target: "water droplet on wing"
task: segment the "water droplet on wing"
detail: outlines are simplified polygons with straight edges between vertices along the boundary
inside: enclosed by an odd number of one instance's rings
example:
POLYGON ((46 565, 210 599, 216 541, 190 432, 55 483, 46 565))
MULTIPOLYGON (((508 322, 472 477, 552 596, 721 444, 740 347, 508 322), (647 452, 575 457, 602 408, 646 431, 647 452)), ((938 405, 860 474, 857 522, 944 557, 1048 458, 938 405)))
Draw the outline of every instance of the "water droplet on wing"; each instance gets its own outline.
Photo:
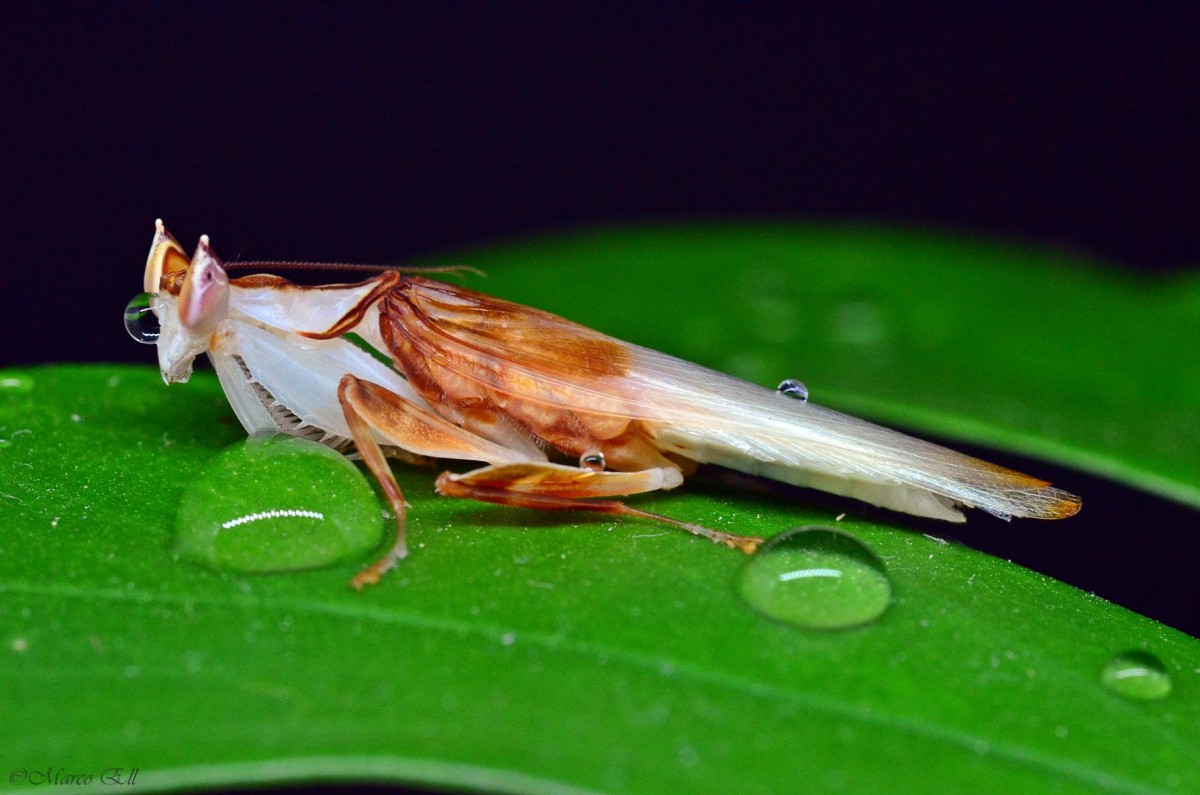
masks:
POLYGON ((807 388, 801 381, 793 379, 786 379, 779 384, 776 389, 778 392, 788 397, 799 400, 803 402, 807 402, 809 398, 809 392, 807 388))
POLYGON ((583 469, 594 472, 599 472, 604 470, 606 465, 606 460, 602 451, 587 451, 580 458, 579 466, 583 469))

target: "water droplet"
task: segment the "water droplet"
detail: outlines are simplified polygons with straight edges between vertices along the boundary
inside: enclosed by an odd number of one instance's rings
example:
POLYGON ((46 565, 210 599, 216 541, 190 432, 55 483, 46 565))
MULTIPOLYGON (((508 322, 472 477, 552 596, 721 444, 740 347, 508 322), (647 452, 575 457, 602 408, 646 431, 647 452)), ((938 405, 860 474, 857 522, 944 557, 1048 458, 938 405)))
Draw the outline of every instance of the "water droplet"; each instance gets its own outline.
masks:
POLYGON ((596 472, 603 471, 606 465, 605 455, 599 451, 586 451, 580 458, 579 464, 580 468, 590 471, 596 472))
POLYGON ((786 379, 777 386, 777 391, 786 396, 803 402, 807 402, 809 398, 809 392, 807 388, 801 381, 793 379, 786 379))
POLYGON ((1117 655, 1106 664, 1101 673, 1101 682, 1114 691, 1128 698, 1138 700, 1155 700, 1163 698, 1169 694, 1171 689, 1171 678, 1160 660, 1151 654, 1141 651, 1128 651, 1117 655))
POLYGON ((151 307, 152 294, 148 293, 140 293, 130 300, 124 311, 124 321, 126 330, 133 339, 142 344, 157 344, 160 331, 159 319, 151 307))
POLYGON ((34 387, 34 381, 31 377, 21 374, 8 373, 0 376, 0 389, 7 393, 13 393, 22 394, 31 392, 34 387))
POLYGON ((861 541, 841 531, 822 527, 805 527, 789 531, 773 539, 749 560, 738 575, 737 588, 742 597, 754 608, 768 617, 805 628, 818 629, 836 629, 858 626, 875 620, 887 609, 891 596, 891 585, 882 561, 861 541))
POLYGON ((176 517, 176 555, 221 570, 243 572, 277 572, 321 567, 364 555, 381 543, 382 517, 375 493, 360 470, 342 455, 313 441, 285 436, 253 437, 220 453, 185 490, 176 517))

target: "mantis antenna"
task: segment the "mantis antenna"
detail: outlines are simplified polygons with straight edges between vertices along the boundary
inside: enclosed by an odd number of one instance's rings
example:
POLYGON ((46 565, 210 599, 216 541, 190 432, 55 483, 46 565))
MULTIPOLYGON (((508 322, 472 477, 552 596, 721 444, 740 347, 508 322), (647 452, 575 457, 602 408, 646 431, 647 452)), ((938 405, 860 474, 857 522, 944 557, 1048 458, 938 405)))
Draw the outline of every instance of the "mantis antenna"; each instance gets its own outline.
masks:
POLYGON ((223 264, 226 270, 260 269, 282 269, 305 270, 371 272, 395 271, 403 274, 446 273, 456 274, 467 273, 486 278, 486 273, 474 267, 463 265, 429 266, 401 266, 324 262, 312 262, 280 260, 270 261, 236 261, 223 264))

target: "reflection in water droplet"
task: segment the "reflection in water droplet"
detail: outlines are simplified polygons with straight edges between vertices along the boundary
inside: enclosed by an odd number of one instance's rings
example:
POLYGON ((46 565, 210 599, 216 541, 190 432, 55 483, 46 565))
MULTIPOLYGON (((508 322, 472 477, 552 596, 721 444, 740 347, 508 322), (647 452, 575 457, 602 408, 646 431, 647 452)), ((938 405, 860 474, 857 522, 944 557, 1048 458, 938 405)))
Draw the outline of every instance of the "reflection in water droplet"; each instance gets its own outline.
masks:
POLYGON ((891 585, 882 561, 861 541, 841 531, 820 527, 806 527, 790 531, 773 539, 747 562, 740 573, 736 585, 741 596, 754 608, 768 617, 806 628, 835 629, 858 626, 875 620, 887 609, 891 596, 891 585))
POLYGON ((221 570, 244 572, 267 572, 297 570, 323 566, 366 554, 381 542, 382 517, 378 500, 362 472, 343 456, 316 442, 287 436, 253 437, 220 453, 185 490, 176 517, 176 555, 221 570))
POLYGON ((606 460, 603 452, 594 450, 585 452, 580 458, 579 465, 581 469, 595 472, 604 471, 606 464, 606 460))
POLYGON ((151 293, 140 293, 130 300, 124 311, 124 319, 125 327, 130 336, 139 343, 148 344, 157 344, 160 332, 160 325, 158 317, 153 311, 150 304, 151 293))
POLYGON ((27 393, 32 391, 34 387, 34 381, 31 377, 21 374, 6 374, 0 377, 0 390, 10 393, 27 393))
POLYGON ((1129 651, 1117 655, 1105 665, 1101 673, 1101 682, 1114 691, 1126 697, 1137 700, 1154 700, 1163 698, 1171 692, 1170 676, 1161 662, 1154 655, 1141 651, 1129 651))
POLYGON ((777 391, 786 396, 803 402, 807 402, 809 398, 809 392, 807 388, 801 381, 793 379, 786 379, 777 386, 777 391))

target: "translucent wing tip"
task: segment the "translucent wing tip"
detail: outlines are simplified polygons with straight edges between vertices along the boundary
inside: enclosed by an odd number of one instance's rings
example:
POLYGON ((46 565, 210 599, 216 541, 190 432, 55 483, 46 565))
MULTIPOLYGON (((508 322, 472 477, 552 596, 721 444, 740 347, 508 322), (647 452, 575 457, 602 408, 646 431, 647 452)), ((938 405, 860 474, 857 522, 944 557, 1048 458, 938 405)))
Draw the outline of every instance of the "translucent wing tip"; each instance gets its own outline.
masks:
POLYGON ((995 484, 1012 504, 1011 510, 1005 510, 1006 514, 1017 517, 1043 519, 1062 519, 1075 515, 1081 508, 1082 502, 1081 498, 1064 490, 1053 487, 1049 482, 989 462, 979 462, 991 475, 995 484))
POLYGON ((1061 519, 1070 517, 1080 512, 1082 505, 1082 501, 1080 497, 1057 488, 1048 488, 1043 492, 1046 502, 1044 511, 1036 514, 1032 514, 1030 518, 1061 519))
POLYGON ((1082 504, 1081 498, 1073 494, 1046 484, 1043 488, 1006 490, 997 494, 999 500, 990 505, 982 504, 977 506, 1003 518, 1024 518, 1054 520, 1071 517, 1080 511, 1082 504))

